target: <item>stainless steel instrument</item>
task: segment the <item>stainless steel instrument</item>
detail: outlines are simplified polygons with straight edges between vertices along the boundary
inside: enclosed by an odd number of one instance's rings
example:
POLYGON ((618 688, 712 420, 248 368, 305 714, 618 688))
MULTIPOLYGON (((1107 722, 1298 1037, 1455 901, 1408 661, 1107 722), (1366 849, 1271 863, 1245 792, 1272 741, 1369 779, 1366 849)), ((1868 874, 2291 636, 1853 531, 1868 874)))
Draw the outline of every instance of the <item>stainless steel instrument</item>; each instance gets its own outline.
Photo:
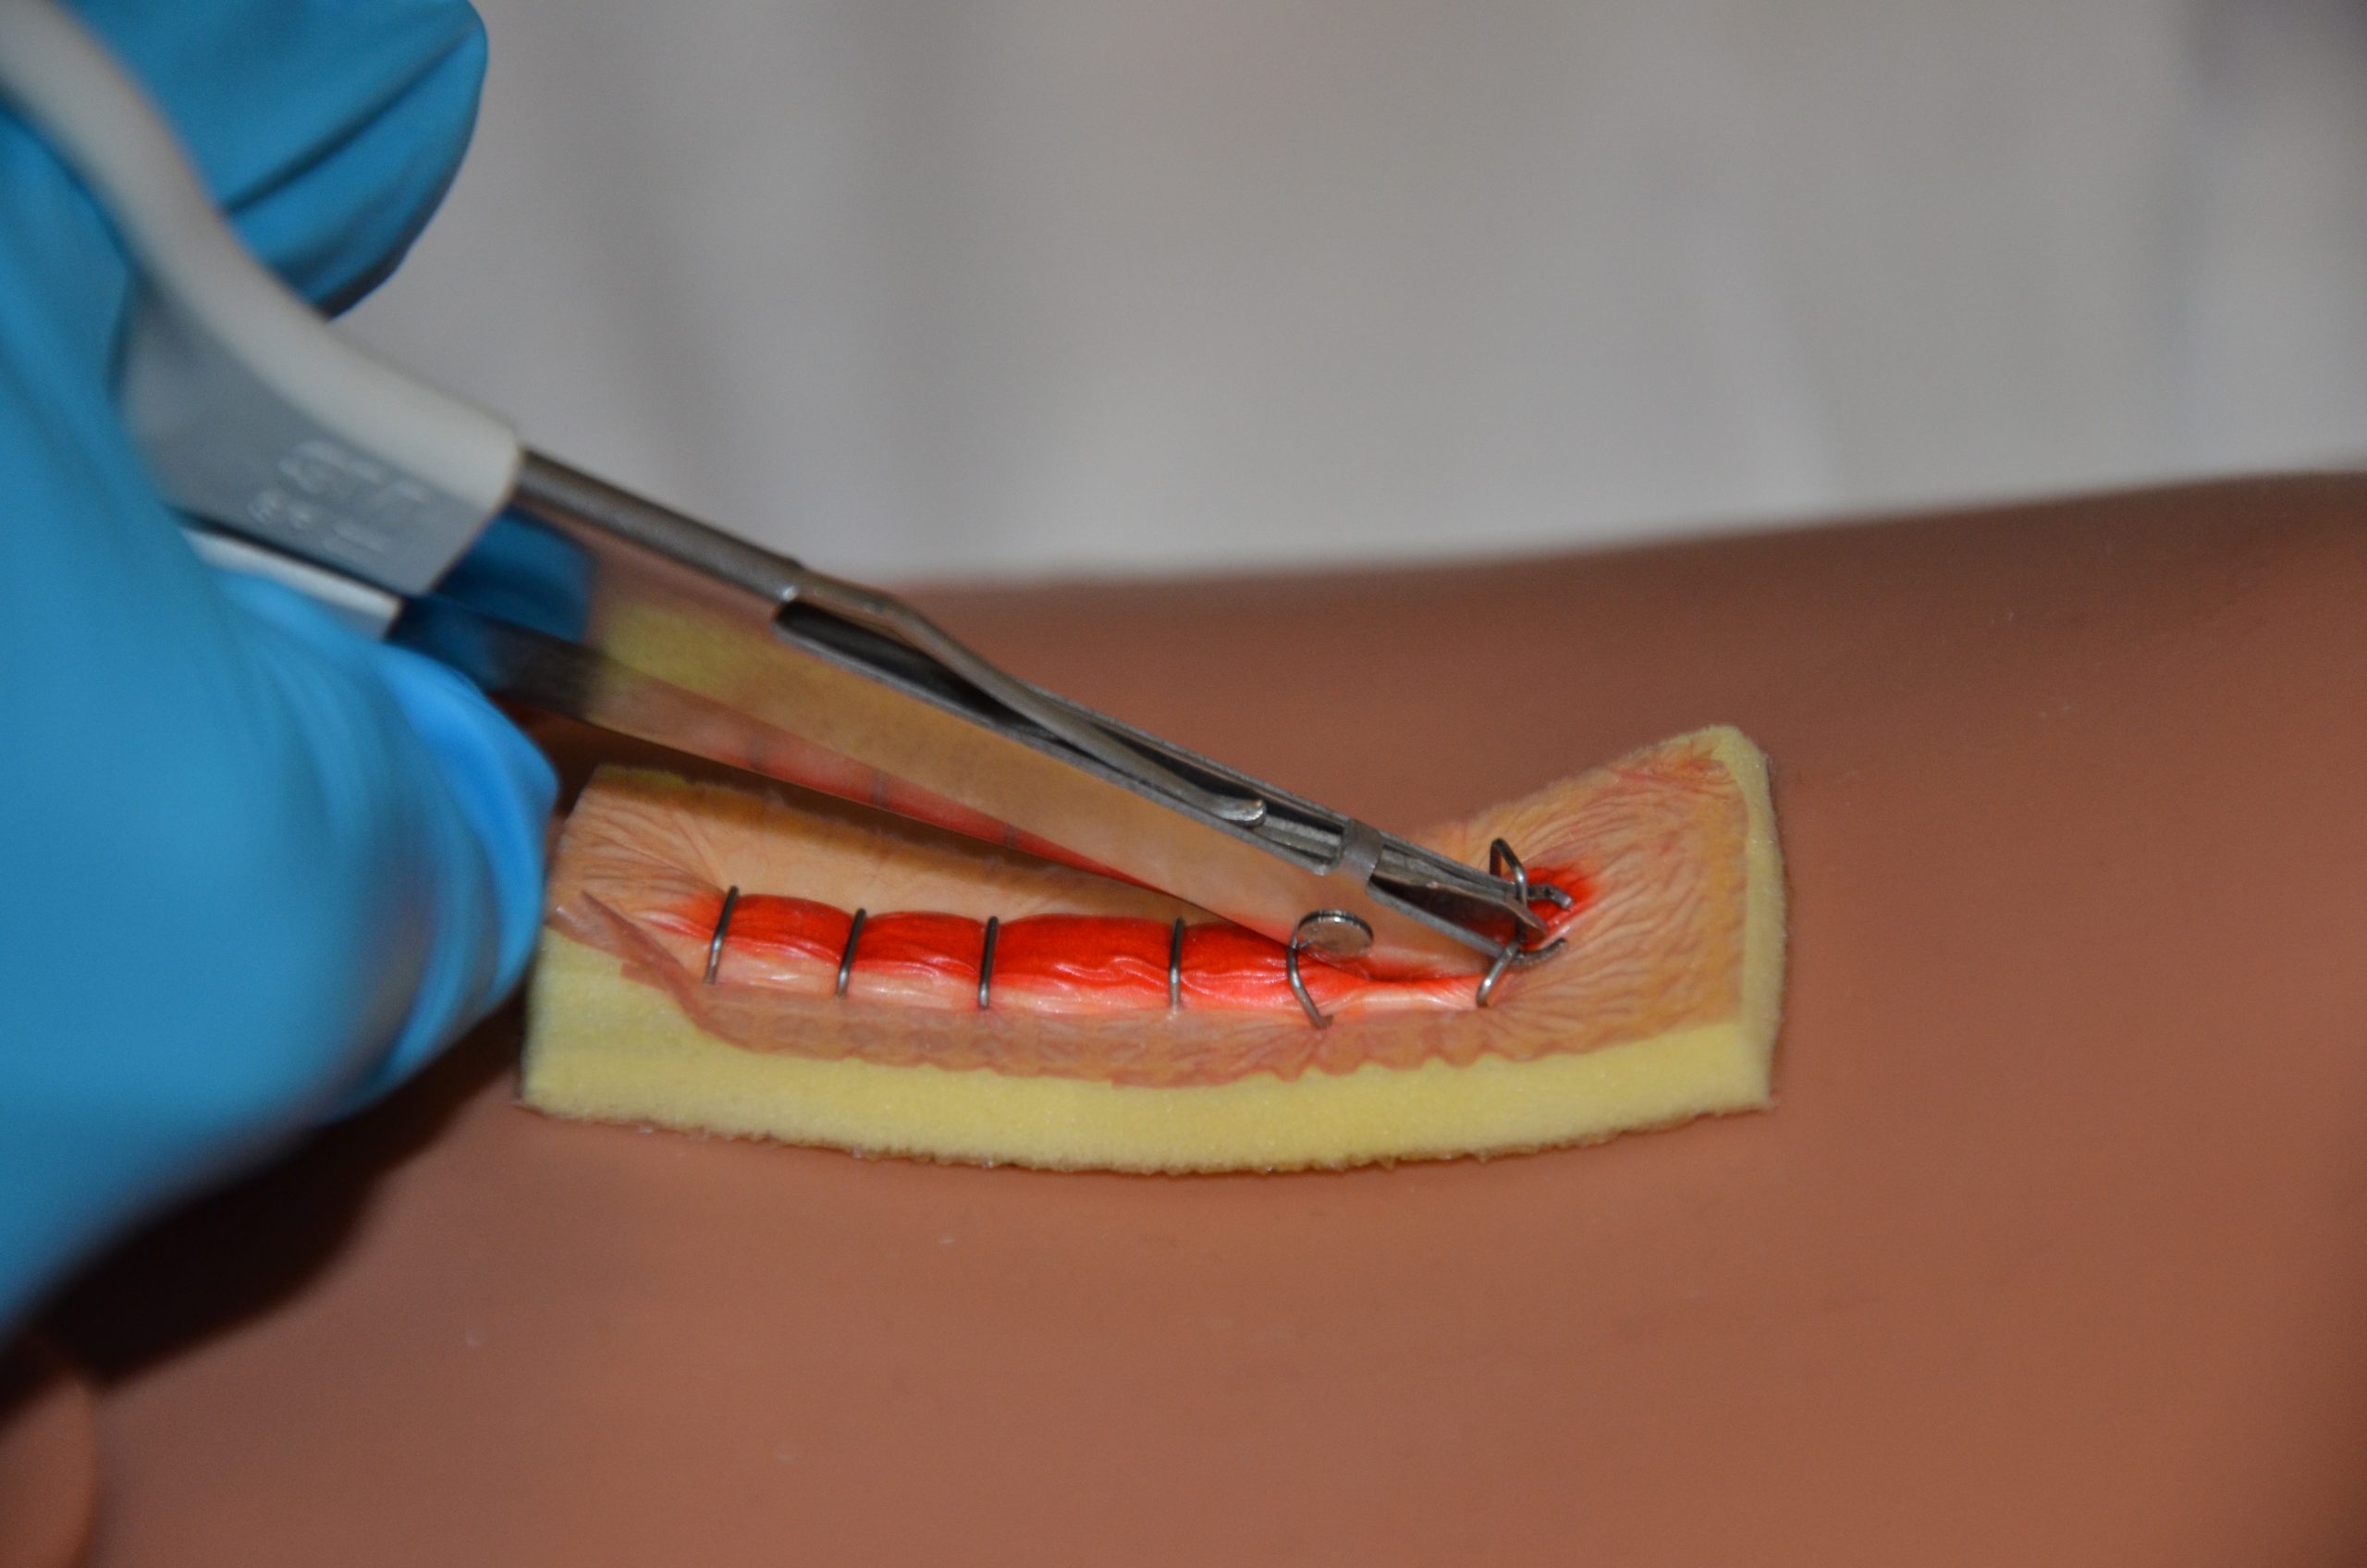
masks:
POLYGON ((811 570, 528 449, 507 424, 373 358, 342 337, 251 256, 215 207, 153 104, 97 41, 50 0, 0 0, 0 93, 42 131, 106 208, 140 263, 144 285, 123 361, 122 408, 168 497, 187 514, 196 546, 225 569, 262 571, 309 592, 362 629, 443 658, 495 693, 615 731, 1140 882, 1288 943, 1294 990, 1303 949, 1383 974, 1485 973, 1480 1000, 1504 971, 1553 951, 1535 906, 1561 896, 1522 874, 1508 846, 1485 868, 1466 866, 1082 707, 1000 670, 894 595, 811 570))

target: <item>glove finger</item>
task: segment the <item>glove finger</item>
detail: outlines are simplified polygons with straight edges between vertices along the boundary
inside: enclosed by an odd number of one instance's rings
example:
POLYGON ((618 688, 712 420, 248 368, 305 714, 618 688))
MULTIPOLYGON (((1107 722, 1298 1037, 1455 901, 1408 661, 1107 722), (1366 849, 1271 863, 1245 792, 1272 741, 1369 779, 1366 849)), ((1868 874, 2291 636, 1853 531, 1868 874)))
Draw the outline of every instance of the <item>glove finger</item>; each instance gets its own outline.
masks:
POLYGON ((422 911, 429 943, 417 966, 407 1015, 390 1031, 383 1057, 338 1109, 366 1104, 403 1080, 509 994, 524 972, 540 925, 546 827, 556 799, 556 778, 546 760, 476 688, 446 666, 360 638, 302 596, 257 578, 231 577, 224 584, 233 604, 284 641, 293 656, 335 675, 367 709, 379 743, 360 747, 338 743, 335 728, 315 725, 305 733, 326 738, 312 762, 360 798, 374 827, 400 823, 403 842, 389 847, 422 911), (404 753, 392 776, 359 777, 382 767, 387 743, 404 753))
MULTIPOLYGON (((384 1088, 497 1000, 515 977, 532 937, 551 777, 521 738, 461 683, 346 632, 305 600, 264 583, 228 585, 199 564, 146 484, 98 380, 80 373, 85 322, 42 311, 0 312, 0 473, 8 476, 10 512, 0 527, 0 941, 10 980, 0 991, 0 1332, 48 1282, 141 1218, 278 1147, 303 1126, 384 1088)), ((0 298, 32 254, 0 246, 0 298)))
POLYGON ((125 59, 164 107, 217 197, 249 243, 295 288, 326 310, 343 310, 385 278, 416 238, 451 182, 472 128, 486 58, 483 27, 465 0, 406 0, 369 5, 349 0, 237 0, 229 4, 160 5, 152 0, 81 0, 80 14, 125 59))
POLYGON ((448 882, 447 899, 467 896, 465 942, 459 909, 452 913, 454 960, 441 969, 432 967, 409 1021, 376 1073, 359 1089, 348 1108, 368 1103, 399 1084, 515 989, 533 952, 543 916, 546 828, 556 802, 557 781, 548 760, 472 684, 443 665, 402 650, 373 647, 378 675, 433 762, 460 820, 470 828, 471 876, 448 882))

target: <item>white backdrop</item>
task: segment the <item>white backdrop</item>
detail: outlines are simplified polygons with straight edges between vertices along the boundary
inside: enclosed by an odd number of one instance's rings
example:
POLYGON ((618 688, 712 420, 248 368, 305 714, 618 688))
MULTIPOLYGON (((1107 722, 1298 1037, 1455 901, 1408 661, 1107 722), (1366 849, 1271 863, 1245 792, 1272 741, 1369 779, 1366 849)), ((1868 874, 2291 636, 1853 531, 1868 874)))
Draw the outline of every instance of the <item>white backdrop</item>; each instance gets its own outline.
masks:
POLYGON ((2349 0, 483 0, 494 47, 478 141, 445 214, 356 329, 402 361, 518 418, 539 444, 832 569, 901 578, 1344 560, 1598 542, 1854 508, 2351 457, 2367 427, 2367 12, 2349 0))

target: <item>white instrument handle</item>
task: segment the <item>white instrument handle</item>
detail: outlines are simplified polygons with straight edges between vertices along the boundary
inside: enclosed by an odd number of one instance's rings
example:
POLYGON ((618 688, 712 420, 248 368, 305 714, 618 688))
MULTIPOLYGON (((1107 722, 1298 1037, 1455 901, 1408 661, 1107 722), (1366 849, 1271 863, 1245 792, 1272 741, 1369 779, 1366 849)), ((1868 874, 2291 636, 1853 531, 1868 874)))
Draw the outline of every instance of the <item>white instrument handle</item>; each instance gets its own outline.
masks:
POLYGON ((0 90, 96 195, 141 266, 145 284, 126 349, 119 395, 126 416, 166 496, 184 510, 267 548, 295 555, 395 594, 417 594, 433 585, 509 496, 522 454, 517 436, 503 422, 383 363, 334 334, 318 313, 252 257, 216 209, 170 127, 102 43, 53 0, 0 0, 0 90))

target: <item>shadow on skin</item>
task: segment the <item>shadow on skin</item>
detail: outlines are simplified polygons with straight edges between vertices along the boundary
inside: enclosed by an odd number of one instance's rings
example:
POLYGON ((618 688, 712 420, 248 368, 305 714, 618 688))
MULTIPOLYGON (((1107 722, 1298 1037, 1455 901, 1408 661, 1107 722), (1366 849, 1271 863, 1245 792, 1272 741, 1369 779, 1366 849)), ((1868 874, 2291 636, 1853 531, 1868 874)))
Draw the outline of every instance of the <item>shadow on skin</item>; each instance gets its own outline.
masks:
POLYGON ((386 1100, 356 1117, 320 1130, 254 1173, 155 1222, 115 1249, 56 1302, 44 1324, 101 1385, 113 1384, 270 1312, 300 1292, 348 1244, 380 1178, 435 1142, 465 1103, 514 1066, 521 1028, 521 1007, 514 999, 386 1100))
MULTIPOLYGON (((300 1294, 346 1248, 381 1176, 433 1145, 468 1100, 515 1067, 522 1032, 522 1005, 515 998, 379 1106, 316 1132, 234 1184, 171 1213, 127 1239, 58 1299, 43 1322, 99 1384, 114 1384, 269 1313, 300 1294)), ((528 732, 551 758, 560 776, 559 821, 595 767, 619 761, 717 780, 746 778, 734 770, 559 720, 537 717, 523 720, 528 732)))

